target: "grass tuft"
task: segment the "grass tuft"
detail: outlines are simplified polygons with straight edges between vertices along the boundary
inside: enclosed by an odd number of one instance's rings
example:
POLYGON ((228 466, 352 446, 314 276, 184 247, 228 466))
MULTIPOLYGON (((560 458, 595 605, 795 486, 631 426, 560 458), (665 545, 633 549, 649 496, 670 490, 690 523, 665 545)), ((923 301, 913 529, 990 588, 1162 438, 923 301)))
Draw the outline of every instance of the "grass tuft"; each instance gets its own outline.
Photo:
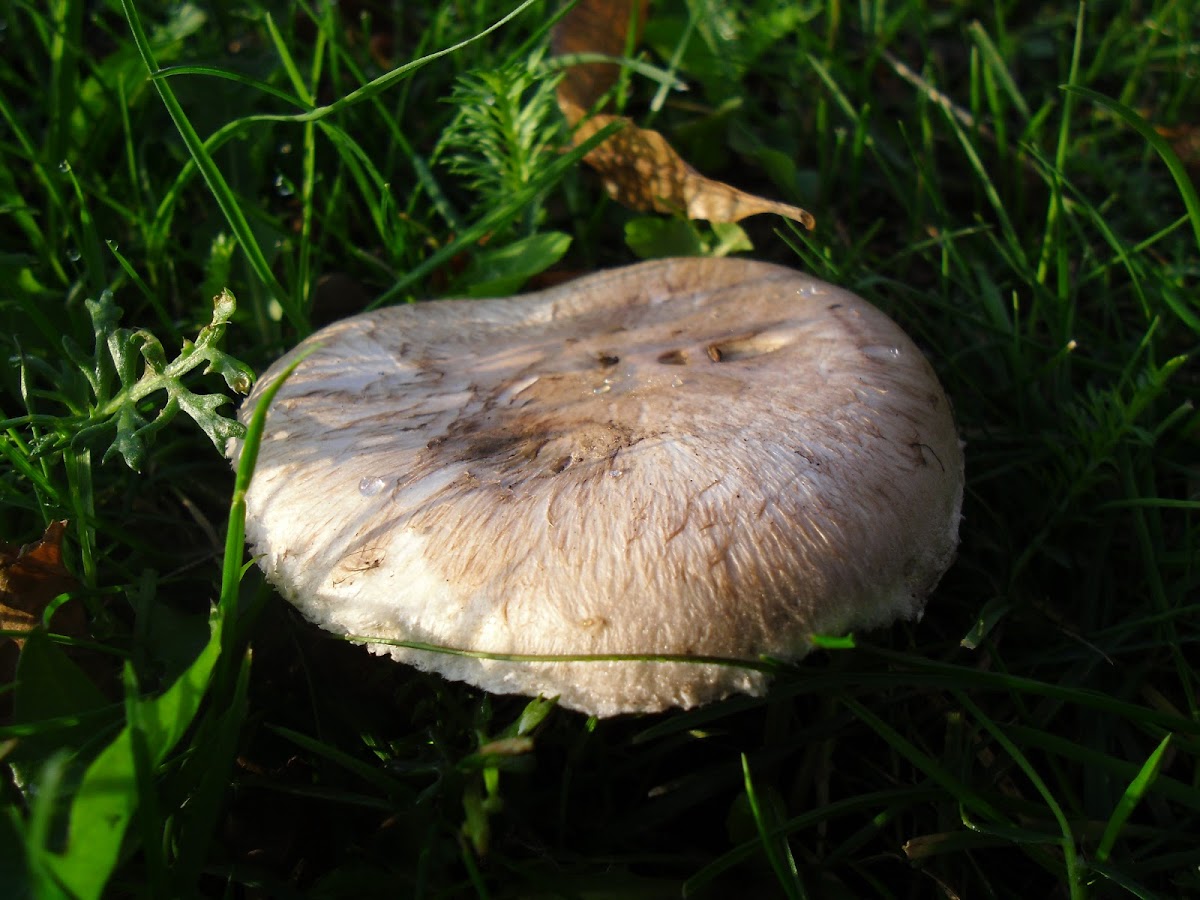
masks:
MULTIPOLYGON (((641 126, 659 129, 704 174, 814 211, 816 232, 764 216, 727 228, 638 215, 615 206, 578 160, 608 134, 572 149, 552 98, 564 61, 548 58, 547 31, 563 10, 547 0, 464 4, 78 3, 14 4, 0 22, 0 347, 0 538, 20 546, 64 518, 68 592, 40 598, 42 626, 0 648, 0 796, 4 885, 13 896, 390 896, 1183 897, 1200 895, 1200 478, 1200 351, 1197 20, 1189 3, 928 6, 906 0, 861 5, 661 0, 622 70, 617 105, 641 126), (918 624, 843 640, 832 634, 802 664, 755 663, 775 676, 770 694, 654 717, 591 721, 546 701, 481 695, 316 634, 282 603, 243 554, 242 503, 264 408, 245 433, 225 412, 257 372, 319 325, 368 308, 431 297, 511 292, 565 275, 668 253, 752 252, 855 289, 894 316, 924 349, 953 399, 968 458, 961 552, 918 624), (72 604, 82 607, 87 633, 52 631, 72 604), (230 439, 244 442, 236 474, 220 452, 230 439)), ((7 556, 0 567, 0 612, 21 592, 7 556)))

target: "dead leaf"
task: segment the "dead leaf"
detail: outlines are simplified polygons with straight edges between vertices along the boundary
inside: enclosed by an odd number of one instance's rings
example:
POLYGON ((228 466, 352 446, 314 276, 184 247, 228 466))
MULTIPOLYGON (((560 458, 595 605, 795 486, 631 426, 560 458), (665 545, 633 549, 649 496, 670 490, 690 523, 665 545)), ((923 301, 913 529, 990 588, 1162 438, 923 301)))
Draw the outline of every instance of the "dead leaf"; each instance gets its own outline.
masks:
MULTIPOLYGON (((50 523, 39 541, 21 547, 0 543, 0 628, 6 631, 27 632, 42 624, 46 608, 56 597, 79 587, 78 582, 62 564, 61 543, 67 524, 64 520, 50 523)), ((78 637, 86 635, 86 619, 80 601, 71 600, 56 608, 49 623, 53 632, 78 637)), ((18 649, 25 641, 15 636, 0 637, 0 684, 11 683, 15 675, 18 649)))
MULTIPOLYGON (((603 114, 586 117, 587 111, 598 103, 616 80, 618 68, 615 64, 591 63, 571 66, 557 88, 558 103, 573 132, 576 147, 612 122, 625 122, 624 127, 586 155, 583 160, 600 174, 608 194, 616 201, 634 210, 649 210, 717 222, 734 222, 759 213, 773 213, 796 220, 811 231, 816 220, 804 209, 749 194, 720 181, 707 178, 687 163, 658 131, 640 128, 627 118, 603 114)), ((639 26, 645 21, 647 1, 639 0, 636 17, 633 0, 581 0, 554 28, 552 40, 554 54, 599 53, 616 57, 624 54, 630 20, 639 26)))
POLYGON ((796 220, 811 230, 816 223, 812 215, 801 208, 763 198, 737 189, 725 183, 705 177, 685 161, 657 131, 639 128, 629 120, 607 115, 597 115, 583 122, 575 132, 576 143, 581 142, 614 121, 626 121, 625 127, 583 158, 600 173, 609 196, 621 204, 636 210, 649 210, 670 214, 683 214, 690 219, 703 219, 712 222, 736 222, 751 215, 773 213, 796 220))
MULTIPOLYGON (((66 521, 51 522, 40 541, 17 548, 10 545, 0 545, 0 630, 28 631, 41 624, 46 607, 57 597, 78 587, 78 582, 62 564, 61 542, 67 525, 66 521)), ((54 612, 53 624, 58 632, 80 636, 84 633, 84 616, 78 604, 66 603, 54 612)))
POLYGON ((1188 168, 1195 169, 1200 167, 1200 126, 1188 124, 1180 124, 1172 126, 1166 126, 1158 125, 1154 126, 1156 132, 1170 141, 1173 149, 1188 168))
MULTIPOLYGON (((639 0, 635 11, 634 0, 580 0, 556 25, 552 34, 552 51, 555 56, 582 54, 599 54, 618 58, 625 54, 629 26, 632 21, 639 31, 634 43, 640 41, 640 30, 646 19, 649 0, 639 0)), ((559 107, 567 105, 577 108, 579 113, 592 108, 615 83, 619 73, 619 66, 611 63, 585 63, 572 66, 558 86, 559 107)), ((576 122, 568 114, 568 119, 573 126, 576 122)))

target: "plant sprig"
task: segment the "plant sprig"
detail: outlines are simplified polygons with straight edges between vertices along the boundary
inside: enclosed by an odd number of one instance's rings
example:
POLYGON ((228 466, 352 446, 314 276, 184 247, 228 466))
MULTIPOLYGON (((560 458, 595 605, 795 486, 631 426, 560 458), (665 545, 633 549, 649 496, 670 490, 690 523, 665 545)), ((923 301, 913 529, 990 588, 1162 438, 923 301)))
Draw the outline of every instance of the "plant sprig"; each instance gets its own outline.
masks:
MULTIPOLYGON (((485 199, 484 207, 499 205, 509 196, 533 183, 554 150, 562 131, 562 124, 555 98, 555 89, 562 75, 553 73, 544 65, 541 52, 536 52, 528 58, 510 62, 498 69, 468 72, 459 77, 449 100, 458 107, 458 113, 441 138, 436 156, 443 156, 450 171, 464 179, 468 187, 485 199)), ((534 202, 523 218, 527 231, 536 228, 542 215, 540 202, 534 202)))
POLYGON ((64 351, 86 381, 90 396, 84 405, 87 410, 59 422, 40 452, 61 449, 63 445, 84 446, 114 434, 103 456, 104 462, 118 453, 130 468, 140 472, 153 437, 182 411, 193 419, 222 454, 229 439, 243 437, 245 429, 239 422, 217 411, 231 400, 225 393, 196 393, 183 382, 186 375, 205 364, 202 374, 219 373, 231 391, 244 395, 253 383, 254 373, 247 365, 217 347, 237 306, 233 293, 223 289, 213 300, 212 322, 201 329, 194 342, 185 339, 179 355, 169 362, 161 341, 148 330, 118 327, 123 312, 107 289, 97 299, 84 301, 93 324, 94 348, 90 358, 69 338, 63 338, 64 351), (153 409, 145 401, 160 390, 166 393, 165 401, 153 409))

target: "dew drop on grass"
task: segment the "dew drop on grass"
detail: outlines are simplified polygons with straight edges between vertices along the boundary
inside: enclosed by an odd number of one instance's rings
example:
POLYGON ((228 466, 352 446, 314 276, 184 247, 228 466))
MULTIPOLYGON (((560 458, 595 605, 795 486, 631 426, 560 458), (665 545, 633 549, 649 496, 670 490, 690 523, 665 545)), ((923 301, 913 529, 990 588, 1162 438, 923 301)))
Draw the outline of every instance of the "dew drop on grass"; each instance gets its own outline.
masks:
POLYGON ((282 174, 277 174, 274 180, 274 185, 277 193, 282 197, 292 197, 295 193, 295 188, 291 181, 282 174))
POLYGON ((58 165, 58 169, 60 173, 66 174, 71 171, 71 166, 69 162, 64 159, 58 165))
POLYGON ((81 258, 82 254, 77 248, 69 248, 66 252, 66 256, 69 262, 74 263, 78 262, 81 258))

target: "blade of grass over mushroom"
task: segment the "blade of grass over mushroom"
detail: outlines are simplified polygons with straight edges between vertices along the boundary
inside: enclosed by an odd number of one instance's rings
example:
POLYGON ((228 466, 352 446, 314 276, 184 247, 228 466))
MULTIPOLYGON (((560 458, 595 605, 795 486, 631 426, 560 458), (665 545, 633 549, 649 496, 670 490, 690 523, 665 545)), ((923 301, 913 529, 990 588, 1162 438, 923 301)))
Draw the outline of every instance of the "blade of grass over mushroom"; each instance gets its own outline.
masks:
POLYGON ((595 663, 618 662, 642 662, 687 665, 712 665, 757 671, 773 674, 785 669, 784 664, 770 660, 753 660, 717 656, 678 654, 620 654, 528 654, 495 652, 458 648, 422 642, 358 634, 335 635, 340 640, 356 643, 376 644, 442 655, 484 660, 490 660, 521 663, 559 663, 572 662, 595 663))
POLYGON ((248 565, 243 562, 245 541, 246 498, 256 467, 266 421, 271 403, 289 378, 308 356, 320 349, 320 344, 314 344, 298 355, 257 398, 243 438, 230 505, 230 511, 226 534, 219 606, 233 621, 237 620, 237 608, 241 579, 248 565))

